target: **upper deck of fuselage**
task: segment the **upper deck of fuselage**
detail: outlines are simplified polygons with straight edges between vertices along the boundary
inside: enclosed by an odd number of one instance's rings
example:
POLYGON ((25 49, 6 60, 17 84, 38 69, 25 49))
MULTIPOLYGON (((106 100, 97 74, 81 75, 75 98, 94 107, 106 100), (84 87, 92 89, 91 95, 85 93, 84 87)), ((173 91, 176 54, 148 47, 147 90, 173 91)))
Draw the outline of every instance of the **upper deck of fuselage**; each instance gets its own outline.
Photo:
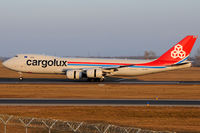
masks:
POLYGON ((153 60, 147 60, 131 59, 125 59, 109 58, 90 58, 74 57, 63 57, 51 56, 47 55, 33 54, 19 54, 14 57, 19 58, 33 59, 40 60, 46 60, 55 59, 66 60, 68 62, 85 62, 94 63, 92 62, 97 63, 120 63, 135 64, 144 63, 152 61, 153 60))

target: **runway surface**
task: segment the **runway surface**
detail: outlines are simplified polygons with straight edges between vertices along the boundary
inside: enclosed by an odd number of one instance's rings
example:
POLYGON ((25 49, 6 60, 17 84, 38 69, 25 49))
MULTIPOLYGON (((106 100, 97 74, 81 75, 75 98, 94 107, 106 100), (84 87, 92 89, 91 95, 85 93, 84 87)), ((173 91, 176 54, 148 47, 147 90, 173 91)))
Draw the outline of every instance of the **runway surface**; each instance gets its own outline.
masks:
POLYGON ((99 99, 92 99, 88 100, 82 99, 0 99, 0 105, 31 105, 29 106, 38 105, 42 105, 55 106, 59 105, 66 106, 78 105, 83 106, 148 106, 146 105, 155 106, 200 106, 200 100, 159 100, 137 99, 121 99, 123 100, 115 99, 107 99, 103 100, 99 99))
POLYGON ((16 78, 0 78, 0 84, 100 84, 98 83, 106 84, 157 84, 159 85, 164 84, 173 85, 177 84, 186 85, 200 85, 200 81, 145 81, 134 79, 130 79, 114 78, 109 78, 104 80, 106 81, 102 82, 88 82, 85 80, 77 80, 79 81, 73 80, 60 79, 36 78, 29 78, 25 79, 22 81, 20 81, 16 78))

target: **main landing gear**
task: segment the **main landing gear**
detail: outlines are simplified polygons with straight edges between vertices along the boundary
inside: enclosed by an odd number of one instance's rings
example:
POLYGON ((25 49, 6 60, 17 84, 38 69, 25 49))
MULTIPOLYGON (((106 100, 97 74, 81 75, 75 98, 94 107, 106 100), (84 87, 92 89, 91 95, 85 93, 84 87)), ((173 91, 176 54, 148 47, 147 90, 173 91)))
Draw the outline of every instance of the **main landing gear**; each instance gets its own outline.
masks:
POLYGON ((104 80, 104 78, 88 78, 87 80, 90 82, 103 82, 104 80))

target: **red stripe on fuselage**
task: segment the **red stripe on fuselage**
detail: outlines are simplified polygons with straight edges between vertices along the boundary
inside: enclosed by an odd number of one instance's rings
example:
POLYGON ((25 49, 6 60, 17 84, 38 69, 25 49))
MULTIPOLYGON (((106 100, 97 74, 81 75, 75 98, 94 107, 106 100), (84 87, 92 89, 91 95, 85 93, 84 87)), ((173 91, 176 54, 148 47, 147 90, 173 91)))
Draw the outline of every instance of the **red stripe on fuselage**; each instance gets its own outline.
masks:
POLYGON ((125 63, 109 63, 95 62, 68 62, 68 64, 89 64, 102 65, 133 65, 135 64, 125 63))
POLYGON ((153 64, 151 63, 153 62, 148 62, 151 64, 147 65, 148 63, 137 64, 125 63, 110 63, 96 62, 68 62, 68 64, 84 64, 82 65, 86 64, 90 64, 93 65, 91 64, 96 65, 113 65, 126 66, 127 65, 128 67, 128 65, 143 66, 157 66, 155 65, 161 66, 161 64, 155 64, 157 65, 153 64))

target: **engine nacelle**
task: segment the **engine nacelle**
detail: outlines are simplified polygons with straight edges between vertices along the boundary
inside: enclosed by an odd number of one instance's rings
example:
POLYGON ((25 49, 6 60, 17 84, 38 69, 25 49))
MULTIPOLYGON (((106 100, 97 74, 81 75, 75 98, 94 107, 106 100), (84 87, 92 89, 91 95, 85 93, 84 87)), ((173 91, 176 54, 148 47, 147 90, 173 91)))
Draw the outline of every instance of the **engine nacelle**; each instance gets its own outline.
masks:
POLYGON ((66 73, 66 75, 67 79, 71 79, 78 80, 82 78, 82 71, 80 70, 68 70, 66 73))
POLYGON ((86 72, 88 78, 102 78, 103 77, 103 73, 101 69, 91 69, 87 70, 87 74, 86 72))

